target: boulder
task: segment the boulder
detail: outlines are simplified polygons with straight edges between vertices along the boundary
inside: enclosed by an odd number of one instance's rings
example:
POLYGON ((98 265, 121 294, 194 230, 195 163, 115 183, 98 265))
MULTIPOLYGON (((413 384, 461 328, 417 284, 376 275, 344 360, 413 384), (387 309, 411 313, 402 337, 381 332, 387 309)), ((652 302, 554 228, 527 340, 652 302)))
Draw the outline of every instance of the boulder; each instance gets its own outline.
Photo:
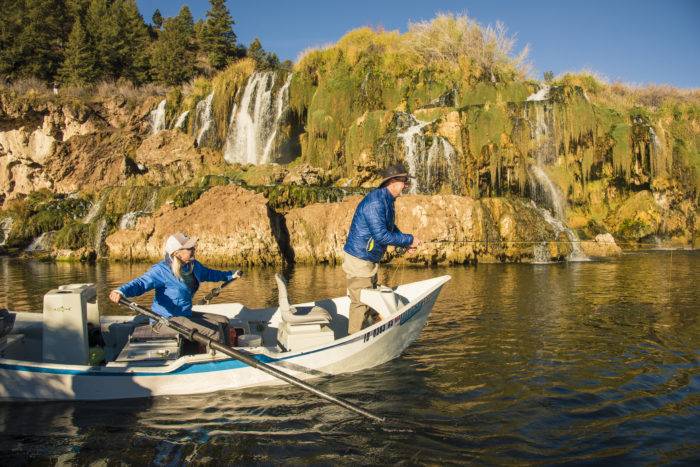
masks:
POLYGON ((146 138, 136 150, 134 160, 139 166, 139 171, 144 173, 143 177, 151 184, 178 184, 191 179, 202 166, 203 162, 203 155, 195 146, 195 142, 192 137, 176 130, 163 130, 146 138))
POLYGON ((588 240, 580 242, 581 249, 587 256, 596 257, 619 256, 622 252, 621 248, 617 245, 613 236, 609 233, 595 235, 596 236, 594 240, 588 240))
POLYGON ((267 201, 263 196, 236 186, 216 186, 207 191, 195 203, 183 208, 175 208, 171 205, 162 206, 153 216, 144 216, 139 219, 134 229, 117 231, 106 239, 110 259, 129 260, 159 261, 163 256, 163 245, 168 236, 179 231, 199 238, 197 257, 205 263, 245 265, 281 263, 282 257, 267 205, 267 201))

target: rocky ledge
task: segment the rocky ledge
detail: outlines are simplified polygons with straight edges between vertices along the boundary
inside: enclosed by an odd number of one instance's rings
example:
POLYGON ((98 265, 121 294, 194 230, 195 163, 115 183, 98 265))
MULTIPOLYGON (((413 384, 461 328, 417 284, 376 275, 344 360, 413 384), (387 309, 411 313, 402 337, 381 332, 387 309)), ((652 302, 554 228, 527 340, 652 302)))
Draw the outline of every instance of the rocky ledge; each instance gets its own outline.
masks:
MULTIPOLYGON (((211 188, 191 205, 181 208, 166 203, 152 215, 141 217, 132 228, 119 230, 106 238, 109 259, 125 261, 156 261, 160 259, 165 238, 177 230, 199 237, 199 257, 210 264, 276 264, 284 261, 299 263, 339 263, 342 258, 342 250, 354 210, 362 197, 356 195, 336 203, 316 203, 300 208, 293 208, 283 215, 270 208, 267 199, 262 195, 238 186, 229 185, 211 188)), ((414 233, 424 242, 417 251, 407 254, 395 251, 389 252, 388 259, 419 264, 460 264, 482 262, 523 262, 563 260, 576 250, 569 232, 550 222, 542 211, 527 200, 496 198, 478 200, 454 195, 409 195, 398 198, 396 206, 398 225, 402 231, 414 233)), ((588 254, 607 256, 621 252, 611 237, 585 242, 588 254)))

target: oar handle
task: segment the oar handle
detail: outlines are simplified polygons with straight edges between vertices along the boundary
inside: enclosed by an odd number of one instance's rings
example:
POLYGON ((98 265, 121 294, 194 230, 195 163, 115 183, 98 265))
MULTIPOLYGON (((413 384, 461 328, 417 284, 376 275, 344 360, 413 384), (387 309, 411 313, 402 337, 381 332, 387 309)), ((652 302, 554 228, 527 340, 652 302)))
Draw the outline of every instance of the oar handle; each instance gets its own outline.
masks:
POLYGON ((250 366, 314 394, 324 399, 377 422, 384 422, 386 418, 375 415, 352 403, 341 398, 332 395, 312 386, 307 383, 272 366, 259 361, 251 355, 218 342, 201 334, 196 329, 191 329, 176 322, 172 322, 168 319, 121 296, 118 303, 134 311, 153 319, 175 331, 189 340, 202 344, 240 361, 250 366))
POLYGON ((204 305, 209 304, 210 301, 215 298, 220 294, 221 290, 230 284, 238 278, 242 276, 242 272, 239 270, 234 271, 232 278, 224 282, 220 285, 211 290, 205 297, 198 301, 196 305, 204 305))

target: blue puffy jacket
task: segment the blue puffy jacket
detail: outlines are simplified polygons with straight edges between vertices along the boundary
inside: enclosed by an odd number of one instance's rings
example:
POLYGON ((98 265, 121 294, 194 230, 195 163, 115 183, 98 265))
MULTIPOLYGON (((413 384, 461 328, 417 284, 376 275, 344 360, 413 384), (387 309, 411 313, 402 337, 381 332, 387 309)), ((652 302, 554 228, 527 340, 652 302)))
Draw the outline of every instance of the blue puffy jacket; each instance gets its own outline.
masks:
POLYGON ((367 194, 358 206, 355 212, 344 249, 344 251, 355 257, 376 263, 380 261, 388 245, 407 247, 413 242, 413 235, 401 233, 395 225, 394 198, 386 187, 376 189, 367 194))
POLYGON ((194 290, 190 289, 183 281, 176 278, 171 269, 170 259, 167 258, 153 266, 141 276, 121 286, 118 290, 127 298, 139 296, 152 289, 156 289, 152 307, 153 312, 168 318, 172 316, 192 316, 192 298, 198 289, 200 282, 213 281, 227 281, 233 277, 233 271, 220 271, 207 268, 197 261, 193 260, 194 290))

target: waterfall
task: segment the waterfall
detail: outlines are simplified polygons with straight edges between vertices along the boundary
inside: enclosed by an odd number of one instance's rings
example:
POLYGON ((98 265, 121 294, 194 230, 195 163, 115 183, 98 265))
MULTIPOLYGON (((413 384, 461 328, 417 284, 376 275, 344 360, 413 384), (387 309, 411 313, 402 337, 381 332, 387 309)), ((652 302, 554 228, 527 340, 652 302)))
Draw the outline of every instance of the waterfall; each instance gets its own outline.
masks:
POLYGON ((189 110, 188 110, 183 112, 183 113, 179 115, 174 124, 173 129, 183 130, 187 117, 189 113, 189 110))
POLYGON ((10 234, 13 224, 13 218, 7 217, 0 221, 0 247, 6 244, 10 234))
POLYGON ((581 249, 579 237, 573 230, 564 225, 563 221, 552 216, 549 210, 536 206, 540 211, 545 219, 554 229, 557 235, 562 232, 566 234, 572 246, 572 251, 567 258, 567 261, 589 261, 590 259, 581 249))
POLYGON ((565 220, 565 212, 564 199, 563 195, 546 173, 539 165, 531 165, 528 170, 531 175, 529 179, 533 200, 545 205, 551 209, 557 219, 565 220))
POLYGON ((88 224, 95 220, 100 213, 105 198, 100 198, 97 202, 93 203, 91 207, 86 216, 82 219, 82 223, 88 224))
POLYGON ((423 128, 433 122, 418 121, 413 115, 409 115, 411 125, 403 132, 397 135, 405 147, 405 160, 409 173, 417 178, 410 188, 410 193, 429 192, 442 180, 451 180, 453 191, 457 192, 459 187, 455 170, 456 151, 446 138, 439 136, 426 136, 422 134, 423 128), (444 174, 438 169, 440 160, 446 161, 447 169, 444 174))
POLYGON ((547 242, 541 242, 541 243, 533 245, 533 259, 532 264, 547 264, 551 263, 550 258, 549 248, 547 242))
POLYGON ((35 252, 46 251, 50 248, 51 232, 43 232, 40 236, 36 237, 31 243, 25 250, 27 252, 35 252))
POLYGON ((94 249, 98 256, 101 256, 102 248, 106 238, 107 230, 107 223, 106 219, 102 218, 98 223, 96 232, 95 236, 95 240, 94 249))
POLYGON ((417 193, 418 185, 420 181, 417 177, 418 157, 420 153, 425 152, 425 140, 421 134, 424 127, 432 122, 419 121, 411 115, 413 123, 406 131, 397 135, 402 139, 406 150, 405 161, 408 166, 409 173, 416 178, 416 182, 411 185, 409 192, 413 194, 417 193))
POLYGON ((290 73, 287 77, 284 84, 278 93, 276 100, 276 113, 273 125, 273 130, 271 135, 268 139, 263 152, 263 160, 268 162, 271 160, 270 155, 277 133, 282 116, 288 102, 288 90, 291 82, 292 74, 290 73))
MULTIPOLYGON (((587 261, 589 258, 582 252, 578 235, 564 224, 566 218, 565 209, 565 200, 563 195, 546 173, 539 165, 531 165, 528 170, 530 174, 529 181, 533 198, 532 202, 542 212, 545 219, 555 230, 557 233, 564 232, 569 239, 572 245, 572 252, 567 258, 568 261, 587 261), (536 205, 536 199, 540 205, 544 204, 549 209, 536 205)), ((536 262, 542 259, 537 257, 537 245, 534 252, 536 262)))
POLYGON ((154 134, 165 129, 166 128, 165 119, 165 115, 166 101, 167 100, 163 99, 154 110, 150 112, 151 124, 152 129, 150 134, 154 134))
POLYGON ((140 217, 146 213, 142 211, 132 211, 128 212, 121 217, 119 224, 119 230, 133 229, 134 228, 139 217, 140 217))
POLYGON ((272 153, 274 148, 278 128, 288 105, 288 91, 291 80, 291 73, 274 96, 274 87, 278 73, 272 72, 256 72, 248 79, 240 103, 234 106, 230 120, 228 133, 224 148, 224 159, 230 163, 239 163, 262 164, 271 162, 277 159, 272 153))
POLYGON ((526 101, 536 101, 534 102, 548 100, 549 98, 550 85, 545 85, 544 86, 540 88, 537 92, 532 94, 526 98, 526 101))
POLYGON ((213 90, 205 99, 197 103, 195 110, 196 114, 196 127, 198 130, 196 138, 197 146, 200 147, 203 139, 211 129, 213 119, 212 116, 212 104, 214 95, 213 90))

